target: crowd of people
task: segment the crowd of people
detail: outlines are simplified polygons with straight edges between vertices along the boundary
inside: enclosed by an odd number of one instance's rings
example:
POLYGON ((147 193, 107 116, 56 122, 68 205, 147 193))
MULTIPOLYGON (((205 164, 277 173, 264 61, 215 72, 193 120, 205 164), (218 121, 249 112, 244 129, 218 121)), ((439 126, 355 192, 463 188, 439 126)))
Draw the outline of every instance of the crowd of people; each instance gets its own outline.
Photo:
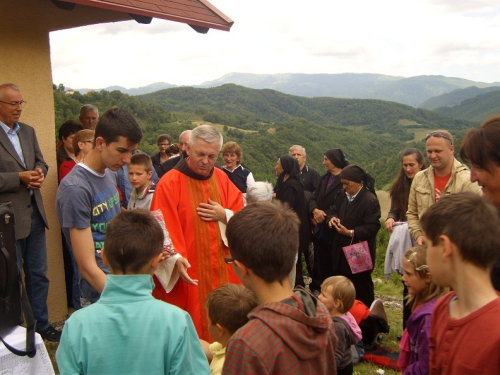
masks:
MULTIPOLYGON (((178 144, 167 133, 157 136, 158 153, 150 157, 136 148, 142 138, 142 130, 130 111, 112 107, 101 115, 93 104, 82 106, 79 122, 69 120, 60 127, 57 149, 58 187, 55 206, 62 232, 68 307, 74 310, 61 333, 48 323, 45 233, 47 223, 40 190, 48 170, 32 127, 19 121, 24 103, 20 89, 12 84, 0 85, 1 202, 12 202, 15 210, 18 266, 24 270, 27 291, 40 334, 45 340, 60 341, 56 356, 60 373, 283 374, 352 374, 363 343, 362 322, 376 304, 372 276, 376 255, 376 237, 381 225, 381 211, 372 176, 360 166, 350 163, 342 150, 334 147, 324 152, 322 177, 308 165, 305 147, 294 145, 276 161, 276 184, 255 180, 250 168, 243 164, 243 150, 236 142, 223 143, 222 133, 208 124, 181 132, 178 144), (303 261, 311 281, 304 282, 303 261)), ((498 326, 500 273, 500 151, 500 116, 487 121, 466 135, 460 149, 460 158, 472 164, 472 170, 456 159, 453 136, 446 130, 436 130, 425 136, 428 169, 421 151, 412 148, 401 151, 401 168, 390 189, 391 207, 384 226, 391 233, 384 273, 399 272, 404 286, 405 308, 398 366, 404 374, 428 374, 497 373, 500 369, 500 356, 496 355, 498 326)))

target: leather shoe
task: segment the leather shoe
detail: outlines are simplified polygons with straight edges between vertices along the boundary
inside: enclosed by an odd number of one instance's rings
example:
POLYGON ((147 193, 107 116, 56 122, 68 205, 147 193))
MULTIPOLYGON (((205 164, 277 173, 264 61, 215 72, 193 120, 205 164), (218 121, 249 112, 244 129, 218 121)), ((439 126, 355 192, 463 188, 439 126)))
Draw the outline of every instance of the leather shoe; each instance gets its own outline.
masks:
POLYGON ((51 325, 49 325, 49 326, 46 330, 38 332, 43 339, 48 341, 55 342, 59 342, 61 337, 61 331, 57 330, 51 325))

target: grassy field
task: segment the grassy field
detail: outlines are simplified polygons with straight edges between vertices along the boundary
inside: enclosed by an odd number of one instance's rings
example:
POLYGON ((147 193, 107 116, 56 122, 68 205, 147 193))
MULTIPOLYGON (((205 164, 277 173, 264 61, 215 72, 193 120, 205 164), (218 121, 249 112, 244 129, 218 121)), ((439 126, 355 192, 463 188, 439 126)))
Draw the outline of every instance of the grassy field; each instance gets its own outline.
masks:
MULTIPOLYGON (((390 327, 390 333, 384 336, 381 345, 397 351, 399 350, 397 337, 402 334, 402 291, 403 287, 399 276, 392 274, 390 280, 385 280, 384 269, 385 252, 389 238, 389 232, 384 228, 382 219, 382 227, 377 236, 377 254, 375 262, 375 268, 372 275, 374 281, 376 298, 383 301, 390 327)), ((367 363, 361 363, 354 366, 354 374, 359 375, 375 375, 380 367, 367 363)), ((50 356, 53 363, 56 374, 59 374, 55 358, 55 353, 57 349, 58 343, 44 341, 50 356)), ((397 375, 398 372, 383 368, 386 375, 397 375)), ((64 322, 58 322, 54 324, 58 329, 62 329, 64 322)), ((381 201, 381 205, 387 206, 387 202, 381 201)), ((380 200, 379 191, 377 194, 380 200)), ((307 272, 304 264, 304 271, 307 272)), ((381 216, 385 218, 386 214, 381 216)))

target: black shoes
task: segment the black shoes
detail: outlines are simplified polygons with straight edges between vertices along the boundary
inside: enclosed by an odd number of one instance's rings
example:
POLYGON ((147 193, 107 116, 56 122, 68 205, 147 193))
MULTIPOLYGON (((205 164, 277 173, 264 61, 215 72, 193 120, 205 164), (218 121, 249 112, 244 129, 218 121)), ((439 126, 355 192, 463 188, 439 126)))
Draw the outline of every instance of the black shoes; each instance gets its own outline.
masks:
POLYGON ((61 331, 56 330, 52 325, 49 325, 49 326, 46 330, 38 332, 42 338, 42 339, 53 342, 59 342, 61 337, 61 331))

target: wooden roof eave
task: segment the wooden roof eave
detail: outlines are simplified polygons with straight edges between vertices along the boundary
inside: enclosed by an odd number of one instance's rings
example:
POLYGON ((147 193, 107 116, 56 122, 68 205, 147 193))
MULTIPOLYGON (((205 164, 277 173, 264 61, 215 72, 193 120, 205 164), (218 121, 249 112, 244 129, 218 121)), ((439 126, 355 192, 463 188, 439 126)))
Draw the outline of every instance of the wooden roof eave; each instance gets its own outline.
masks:
POLYGON ((229 31, 234 22, 206 0, 197 0, 205 7, 216 15, 220 22, 211 22, 207 20, 203 20, 192 17, 188 17, 162 12, 158 12, 125 5, 112 3, 100 0, 52 0, 52 2, 62 9, 71 10, 63 4, 69 3, 100 8, 125 13, 127 13, 138 22, 143 23, 149 23, 152 18, 158 18, 188 24, 197 32, 204 33, 208 32, 208 29, 216 29, 224 31, 229 31))

